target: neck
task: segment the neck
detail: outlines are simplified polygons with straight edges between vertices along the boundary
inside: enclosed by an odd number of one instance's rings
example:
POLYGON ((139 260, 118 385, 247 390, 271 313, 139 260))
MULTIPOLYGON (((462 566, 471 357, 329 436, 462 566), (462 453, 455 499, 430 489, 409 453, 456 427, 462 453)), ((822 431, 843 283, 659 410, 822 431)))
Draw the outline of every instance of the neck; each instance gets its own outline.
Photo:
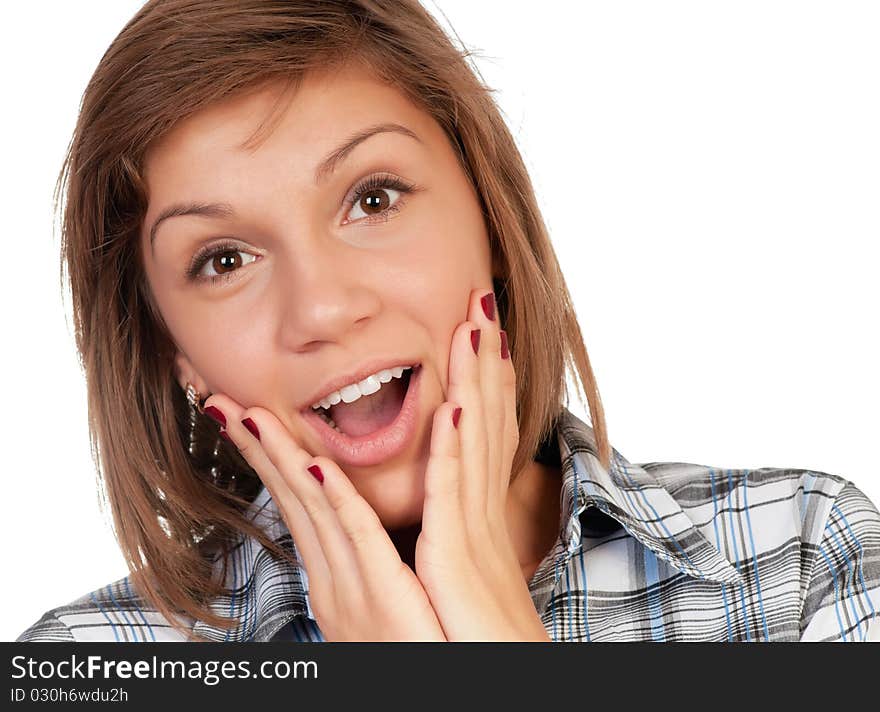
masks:
POLYGON ((415 573, 415 555, 416 543, 421 530, 421 521, 415 524, 405 528, 388 531, 388 535, 398 552, 403 562, 415 573))
POLYGON ((529 582, 543 559, 553 546, 559 536, 560 498, 562 483, 560 467, 532 461, 510 484, 507 501, 507 521, 509 534, 523 573, 524 579, 529 582))
MULTIPOLYGON (((519 561, 524 579, 529 582, 540 563, 554 544, 559 534, 561 475, 559 467, 531 461, 509 485, 506 507, 506 520, 511 543, 519 561)), ((408 527, 387 532, 403 562, 415 572, 415 548, 422 527, 419 522, 408 527)))

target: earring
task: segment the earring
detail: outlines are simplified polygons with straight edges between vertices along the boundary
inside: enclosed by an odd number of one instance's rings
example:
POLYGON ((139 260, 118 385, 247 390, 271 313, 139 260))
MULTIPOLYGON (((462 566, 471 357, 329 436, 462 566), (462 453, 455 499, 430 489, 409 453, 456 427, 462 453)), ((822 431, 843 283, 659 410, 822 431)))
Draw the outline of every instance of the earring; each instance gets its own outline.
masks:
MULTIPOLYGON (((201 395, 191 383, 187 382, 186 391, 186 395, 190 410, 189 450, 190 456, 195 456, 196 452, 196 427, 198 418, 197 414, 204 414, 204 408, 201 402, 201 395)), ((213 458, 215 462, 219 456, 221 445, 221 439, 218 435, 213 450, 213 458)), ((219 478, 219 469, 215 463, 211 468, 211 474, 215 481, 219 478)), ((234 473, 231 479, 235 479, 234 473)))
POLYGON ((196 448, 195 441, 195 434, 197 419, 197 413, 205 413, 201 402, 201 395, 191 383, 187 382, 186 389, 186 394, 190 409, 189 451, 190 455, 195 455, 196 448))

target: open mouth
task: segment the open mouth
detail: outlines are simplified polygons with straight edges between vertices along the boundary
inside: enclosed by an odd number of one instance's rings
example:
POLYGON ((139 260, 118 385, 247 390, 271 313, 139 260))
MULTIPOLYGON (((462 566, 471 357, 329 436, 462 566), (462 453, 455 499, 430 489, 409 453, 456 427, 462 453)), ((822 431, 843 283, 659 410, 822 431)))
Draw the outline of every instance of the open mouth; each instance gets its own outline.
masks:
POLYGON ((377 465, 402 452, 413 438, 419 422, 419 387, 422 371, 422 364, 417 364, 402 373, 400 377, 386 383, 375 393, 363 396, 348 404, 338 403, 327 408, 314 409, 308 408, 304 413, 306 421, 310 423, 337 463, 359 466, 377 465))
POLYGON ((327 408, 321 407, 315 411, 327 425, 339 433, 351 437, 364 437, 380 430, 392 423, 398 416, 406 398, 414 367, 407 367, 398 378, 392 378, 373 394, 360 396, 357 400, 351 403, 340 402, 327 408))

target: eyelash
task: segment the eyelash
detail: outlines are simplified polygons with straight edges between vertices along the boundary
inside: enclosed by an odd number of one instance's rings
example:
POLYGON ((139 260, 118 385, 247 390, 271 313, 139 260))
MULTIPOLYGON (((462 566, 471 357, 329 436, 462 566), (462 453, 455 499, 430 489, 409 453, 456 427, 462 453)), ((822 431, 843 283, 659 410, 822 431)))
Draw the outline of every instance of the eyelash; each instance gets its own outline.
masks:
MULTIPOLYGON (((227 280, 239 272, 240 268, 223 274, 213 275, 200 275, 201 270, 208 261, 218 255, 228 252, 243 252, 237 243, 227 241, 202 249, 196 253, 186 271, 186 278, 191 281, 208 281, 213 284, 222 279, 227 280)), ((402 196, 415 192, 418 188, 415 184, 409 183, 392 174, 375 174, 365 179, 355 186, 352 197, 347 200, 348 213, 366 193, 382 188, 388 188, 400 192, 402 196)), ((398 212, 404 203, 403 198, 399 197, 396 202, 391 205, 380 213, 360 219, 368 223, 387 222, 391 214, 398 212)))

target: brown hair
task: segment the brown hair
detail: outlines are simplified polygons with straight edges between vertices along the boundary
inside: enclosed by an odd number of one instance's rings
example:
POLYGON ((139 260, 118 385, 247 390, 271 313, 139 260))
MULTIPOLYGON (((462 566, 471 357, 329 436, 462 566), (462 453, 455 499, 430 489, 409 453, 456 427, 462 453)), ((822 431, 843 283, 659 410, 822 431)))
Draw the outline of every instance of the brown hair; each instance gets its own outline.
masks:
POLYGON ((141 171, 146 150, 179 120, 216 101, 273 81, 293 90, 308 72, 332 69, 350 61, 363 62, 375 76, 394 85, 443 127, 480 199, 491 243, 499 316, 507 331, 516 374, 520 439, 513 465, 514 477, 532 459, 568 401, 566 369, 584 385, 601 462, 608 468, 611 457, 602 406, 574 309, 523 162, 488 88, 467 58, 474 52, 456 48, 431 15, 415 0, 149 0, 126 25, 102 57, 84 93, 76 126, 55 190, 65 198, 61 227, 61 281, 68 272, 77 346, 86 378, 92 453, 110 505, 116 533, 136 589, 174 625, 189 630, 178 614, 224 627, 235 622, 209 611, 208 600, 223 592, 223 579, 214 579, 213 561, 225 560, 230 545, 241 532, 255 537, 275 556, 292 558, 243 515, 263 485, 235 448, 222 444, 216 469, 210 451, 218 433, 212 420, 199 416, 196 439, 203 451, 188 453, 189 407, 173 373, 174 343, 153 302, 142 265, 139 236, 148 201, 141 171))

